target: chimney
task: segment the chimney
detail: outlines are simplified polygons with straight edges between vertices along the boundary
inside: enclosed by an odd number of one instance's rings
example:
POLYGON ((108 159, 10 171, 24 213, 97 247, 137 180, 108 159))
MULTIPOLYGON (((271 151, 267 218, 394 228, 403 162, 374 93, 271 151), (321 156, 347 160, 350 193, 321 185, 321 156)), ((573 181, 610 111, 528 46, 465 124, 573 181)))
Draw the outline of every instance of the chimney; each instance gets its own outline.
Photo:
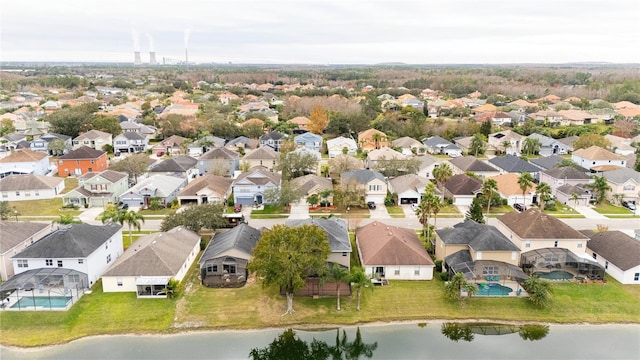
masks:
POLYGON ((149 65, 157 65, 156 57, 155 56, 155 52, 150 52, 150 56, 149 65))
POLYGON ((139 51, 135 51, 134 54, 134 65, 140 65, 142 64, 140 52, 139 51))

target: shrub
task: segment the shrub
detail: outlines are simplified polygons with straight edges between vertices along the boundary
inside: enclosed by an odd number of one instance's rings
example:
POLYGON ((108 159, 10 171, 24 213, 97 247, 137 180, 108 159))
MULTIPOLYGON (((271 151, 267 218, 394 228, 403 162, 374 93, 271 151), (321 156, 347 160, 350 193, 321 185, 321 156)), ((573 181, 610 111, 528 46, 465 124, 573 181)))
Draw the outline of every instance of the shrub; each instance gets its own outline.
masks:
POLYGON ((449 280, 449 276, 448 272, 442 272, 444 273, 440 273, 440 276, 439 274, 441 280, 443 281, 447 281, 449 280))
POLYGON ((207 246, 207 240, 203 238, 201 238, 200 243, 200 250, 205 250, 207 246))
POLYGON ((443 260, 436 260, 435 263, 435 271, 440 272, 442 271, 442 266, 443 260))

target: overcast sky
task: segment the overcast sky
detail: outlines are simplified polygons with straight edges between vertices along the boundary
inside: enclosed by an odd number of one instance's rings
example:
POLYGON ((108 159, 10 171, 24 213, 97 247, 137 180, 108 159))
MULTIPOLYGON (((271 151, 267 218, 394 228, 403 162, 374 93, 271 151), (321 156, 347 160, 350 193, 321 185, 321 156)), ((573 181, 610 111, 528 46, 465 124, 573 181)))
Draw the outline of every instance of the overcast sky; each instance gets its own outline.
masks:
POLYGON ((148 62, 150 50, 155 50, 159 62, 164 57, 183 60, 187 46, 190 61, 205 63, 300 63, 323 64, 372 64, 384 62, 400 62, 413 64, 488 63, 640 62, 640 0, 481 0, 404 1, 350 0, 217 0, 213 1, 195 0, 111 0, 105 1, 69 0, 7 0, 1 6, 0 60, 5 61, 88 61, 133 62, 133 50, 141 50, 143 62, 148 62))

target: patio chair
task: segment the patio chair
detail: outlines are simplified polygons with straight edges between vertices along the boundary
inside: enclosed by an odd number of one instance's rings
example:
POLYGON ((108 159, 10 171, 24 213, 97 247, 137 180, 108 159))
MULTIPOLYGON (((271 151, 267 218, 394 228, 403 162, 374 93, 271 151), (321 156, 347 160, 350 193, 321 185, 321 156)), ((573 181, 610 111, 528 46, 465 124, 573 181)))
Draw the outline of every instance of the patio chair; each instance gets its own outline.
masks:
POLYGON ((518 289, 516 293, 516 296, 520 296, 522 292, 522 289, 518 289))

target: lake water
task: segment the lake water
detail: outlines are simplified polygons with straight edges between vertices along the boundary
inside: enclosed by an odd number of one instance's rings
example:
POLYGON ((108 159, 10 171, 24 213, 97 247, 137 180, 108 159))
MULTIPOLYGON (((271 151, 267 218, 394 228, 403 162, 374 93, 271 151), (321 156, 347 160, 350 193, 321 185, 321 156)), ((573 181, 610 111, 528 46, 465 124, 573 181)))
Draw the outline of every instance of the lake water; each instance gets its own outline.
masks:
POLYGON ((272 330, 201 332, 159 336, 106 336, 81 339, 64 345, 39 349, 18 350, 0 347, 0 358, 4 360, 15 359, 242 359, 248 359, 252 350, 262 359, 309 358, 309 351, 306 355, 294 356, 315 347, 315 358, 322 358, 322 351, 339 351, 343 358, 366 358, 370 355, 374 359, 620 359, 640 360, 640 325, 553 325, 546 327, 535 326, 528 328, 474 323, 462 324, 431 322, 424 324, 398 324, 361 326, 358 337, 357 328, 351 327, 339 329, 318 331, 300 330, 272 330))

